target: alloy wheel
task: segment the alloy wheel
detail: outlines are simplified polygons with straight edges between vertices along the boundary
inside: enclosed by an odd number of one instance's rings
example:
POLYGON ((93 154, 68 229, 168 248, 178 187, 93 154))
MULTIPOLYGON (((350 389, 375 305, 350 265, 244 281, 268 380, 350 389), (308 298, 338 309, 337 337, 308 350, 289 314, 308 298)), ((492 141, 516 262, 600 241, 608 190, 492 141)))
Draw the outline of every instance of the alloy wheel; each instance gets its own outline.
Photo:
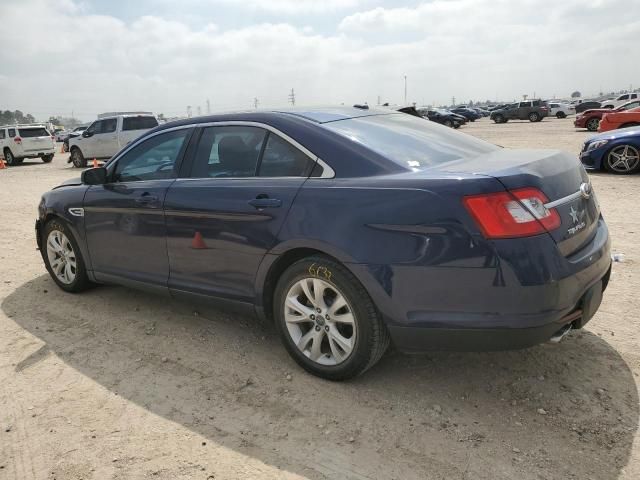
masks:
POLYGON ((284 313, 284 318, 289 336, 298 349, 312 361, 322 365, 337 365, 345 361, 351 354, 355 346, 357 328, 353 310, 346 298, 335 286, 322 279, 312 277, 308 277, 295 282, 289 289, 285 298, 284 313))
POLYGON ((587 122, 586 126, 589 131, 597 131, 599 126, 599 120, 596 118, 592 118, 587 122))
POLYGON ((607 161, 610 169, 618 173, 630 173, 636 170, 640 162, 640 152, 632 146, 628 145, 623 145, 616 147, 609 152, 607 161))
POLYGON ((49 234, 47 240, 47 253, 49 264, 53 273, 59 281, 67 285, 71 284, 75 280, 77 272, 77 267, 76 256, 70 241, 66 235, 59 230, 52 230, 49 234))

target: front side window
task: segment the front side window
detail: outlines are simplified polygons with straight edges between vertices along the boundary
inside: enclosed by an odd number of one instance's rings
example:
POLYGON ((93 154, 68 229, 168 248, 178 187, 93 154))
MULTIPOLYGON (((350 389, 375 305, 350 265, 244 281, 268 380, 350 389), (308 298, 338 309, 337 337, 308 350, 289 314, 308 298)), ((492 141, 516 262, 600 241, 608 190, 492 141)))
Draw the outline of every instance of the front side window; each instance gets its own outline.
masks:
POLYGON ((102 121, 102 130, 99 132, 95 132, 98 133, 103 133, 101 134, 115 132, 117 127, 117 120, 118 119, 115 118, 111 119, 107 119, 102 121))
POLYGON ((622 111, 628 110, 639 107, 640 105, 640 101, 633 101, 635 102, 630 102, 627 104, 623 105, 620 109, 622 111))
POLYGON ((96 133, 100 133, 100 131, 102 127, 102 121, 95 121, 85 130, 89 133, 95 134, 96 133))
POLYGON ((239 177, 255 177, 258 163, 266 135, 266 131, 260 128, 245 126, 221 126, 219 127, 208 127, 204 128, 198 145, 191 177, 196 178, 239 177))
POLYGON ((623 95, 619 97, 619 100, 627 100, 629 99, 629 95, 623 95))
POLYGON ((125 182, 168 179, 175 177, 176 162, 182 153, 185 141, 190 131, 189 129, 181 129, 154 136, 142 142, 119 158, 116 164, 113 178, 114 182, 125 182))
POLYGON ((314 162, 310 157, 274 133, 269 133, 267 142, 259 169, 259 176, 266 177, 280 177, 303 176, 308 175, 314 162))

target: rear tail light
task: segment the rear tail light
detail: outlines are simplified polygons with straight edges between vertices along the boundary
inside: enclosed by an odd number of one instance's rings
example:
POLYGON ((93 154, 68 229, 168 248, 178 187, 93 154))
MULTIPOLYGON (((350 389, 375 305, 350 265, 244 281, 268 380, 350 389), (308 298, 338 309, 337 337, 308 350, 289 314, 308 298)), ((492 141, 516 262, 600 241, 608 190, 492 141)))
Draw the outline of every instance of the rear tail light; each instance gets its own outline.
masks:
POLYGON ((480 228, 486 238, 513 238, 531 236, 541 234, 559 227, 561 223, 559 215, 555 209, 548 209, 543 205, 548 202, 548 198, 540 191, 534 188, 525 188, 514 190, 480 195, 466 196, 463 201, 465 206, 480 228))
POLYGON ((17 136, 15 137, 14 138, 14 142, 18 144, 21 144, 22 140, 21 137, 17 136))

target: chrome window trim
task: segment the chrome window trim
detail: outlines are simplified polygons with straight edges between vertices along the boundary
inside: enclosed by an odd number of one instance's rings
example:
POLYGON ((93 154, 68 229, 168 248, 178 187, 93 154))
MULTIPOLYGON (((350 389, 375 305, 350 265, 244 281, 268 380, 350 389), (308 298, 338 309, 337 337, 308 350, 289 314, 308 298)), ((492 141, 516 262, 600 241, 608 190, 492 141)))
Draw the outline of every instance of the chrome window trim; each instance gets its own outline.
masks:
MULTIPOLYGON (((195 123, 164 129, 139 139, 131 143, 115 157, 109 163, 108 169, 117 163, 122 156, 141 143, 153 137, 164 133, 182 129, 201 127, 245 126, 261 128, 277 135, 302 152, 312 160, 320 165, 323 169, 322 175, 318 177, 307 177, 316 179, 321 178, 335 178, 335 172, 329 165, 316 155, 291 137, 274 127, 270 125, 259 122, 247 121, 223 121, 217 122, 195 123)), ((304 178, 295 176, 291 177, 264 177, 254 176, 252 177, 220 177, 220 179, 274 179, 293 178, 297 179, 304 178)), ((176 180, 186 180, 183 178, 176 178, 176 180)), ((195 181, 200 179, 191 179, 195 181)), ((214 176, 207 179, 215 178, 214 176)))

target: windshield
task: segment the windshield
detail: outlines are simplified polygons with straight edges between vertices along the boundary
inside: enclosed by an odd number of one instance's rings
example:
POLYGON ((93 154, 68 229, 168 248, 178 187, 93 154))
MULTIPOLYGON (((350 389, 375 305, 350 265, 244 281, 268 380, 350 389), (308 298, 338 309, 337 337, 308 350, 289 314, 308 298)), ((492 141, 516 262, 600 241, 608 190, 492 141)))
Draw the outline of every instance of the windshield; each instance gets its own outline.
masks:
POLYGON ((50 136, 49 132, 45 128, 39 127, 41 128, 20 128, 18 133, 20 137, 27 138, 50 136))
POLYGON ((468 135, 459 133, 451 129, 405 114, 391 114, 361 117, 326 123, 323 126, 367 147, 376 152, 405 167, 414 169, 427 167, 463 158, 473 157, 496 150, 497 146, 468 135))

